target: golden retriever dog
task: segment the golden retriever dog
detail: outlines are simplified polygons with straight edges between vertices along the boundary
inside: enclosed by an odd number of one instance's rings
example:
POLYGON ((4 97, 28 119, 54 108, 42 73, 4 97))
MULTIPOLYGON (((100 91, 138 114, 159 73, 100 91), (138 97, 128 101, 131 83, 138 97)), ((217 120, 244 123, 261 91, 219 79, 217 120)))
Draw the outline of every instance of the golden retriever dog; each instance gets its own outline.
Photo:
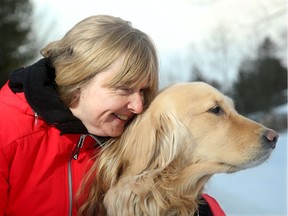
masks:
POLYGON ((206 182, 216 173, 230 173, 259 165, 267 159, 275 147, 278 137, 276 132, 239 114, 234 108, 232 100, 211 86, 201 82, 175 84, 161 91, 146 111, 140 115, 130 124, 121 137, 106 146, 99 157, 98 163, 94 165, 97 170, 97 177, 93 181, 88 200, 90 205, 98 215, 121 216, 169 216, 176 215, 187 216, 193 215, 197 210, 200 197, 206 182))

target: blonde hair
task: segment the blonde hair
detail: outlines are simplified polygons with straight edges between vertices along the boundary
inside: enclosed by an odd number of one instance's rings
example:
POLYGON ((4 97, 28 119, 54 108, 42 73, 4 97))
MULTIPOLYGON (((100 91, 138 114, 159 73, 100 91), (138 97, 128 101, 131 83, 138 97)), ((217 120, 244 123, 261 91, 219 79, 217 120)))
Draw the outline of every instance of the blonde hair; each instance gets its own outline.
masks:
POLYGON ((148 89, 144 96, 144 109, 146 109, 158 91, 158 62, 156 50, 152 41, 148 35, 137 29, 132 27, 131 23, 120 18, 106 15, 99 15, 89 17, 81 21, 70 30, 66 34, 62 39, 51 43, 41 50, 41 54, 50 61, 56 72, 56 76, 55 80, 58 92, 60 98, 66 106, 70 106, 74 103, 78 101, 77 94, 78 90, 85 85, 96 75, 108 67, 119 58, 123 58, 124 62, 120 72, 107 84, 112 87, 116 87, 124 85, 128 85, 132 87, 139 86, 144 80, 148 80, 148 89))

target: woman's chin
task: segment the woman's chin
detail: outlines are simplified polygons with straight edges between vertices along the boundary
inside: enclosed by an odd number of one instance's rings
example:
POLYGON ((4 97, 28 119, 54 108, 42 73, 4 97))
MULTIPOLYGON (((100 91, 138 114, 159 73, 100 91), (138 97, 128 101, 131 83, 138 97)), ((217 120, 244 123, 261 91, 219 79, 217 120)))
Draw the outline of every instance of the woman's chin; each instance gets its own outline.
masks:
POLYGON ((102 130, 93 130, 93 132, 90 131, 88 132, 97 136, 106 137, 116 137, 120 136, 123 132, 124 131, 124 127, 117 127, 117 128, 110 126, 112 127, 110 127, 105 130, 106 129, 102 130))

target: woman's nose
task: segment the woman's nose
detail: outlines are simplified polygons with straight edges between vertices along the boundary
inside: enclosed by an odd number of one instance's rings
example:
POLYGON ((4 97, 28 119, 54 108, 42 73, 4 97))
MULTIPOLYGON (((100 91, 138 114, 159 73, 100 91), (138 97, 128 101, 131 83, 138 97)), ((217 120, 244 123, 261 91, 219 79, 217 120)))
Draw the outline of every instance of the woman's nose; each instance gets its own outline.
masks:
POLYGON ((131 95, 130 101, 128 105, 128 107, 132 112, 136 114, 140 114, 143 110, 143 102, 144 100, 142 94, 138 93, 133 93, 135 94, 131 95))

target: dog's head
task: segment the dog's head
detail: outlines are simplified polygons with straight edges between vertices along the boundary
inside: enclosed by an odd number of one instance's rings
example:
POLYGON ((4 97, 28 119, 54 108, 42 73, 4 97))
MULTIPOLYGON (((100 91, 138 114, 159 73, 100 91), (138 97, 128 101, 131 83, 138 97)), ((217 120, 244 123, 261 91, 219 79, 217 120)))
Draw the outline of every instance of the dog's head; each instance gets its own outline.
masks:
POLYGON ((165 166, 178 159, 183 166, 197 163, 213 165, 213 169, 215 172, 231 172, 255 166, 266 160, 275 147, 278 138, 278 134, 262 125, 246 118, 237 113, 234 107, 232 100, 211 86, 201 82, 195 82, 191 83, 183 83, 174 85, 160 92, 148 109, 126 133, 129 137, 127 142, 123 141, 123 145, 131 143, 134 147, 127 148, 128 151, 127 160, 135 158, 135 168, 139 162, 140 169, 146 169, 149 164, 159 168, 165 166), (129 141, 132 135, 137 137, 133 143, 129 141), (131 155, 132 151, 135 156, 131 155))
MULTIPOLYGON (((150 198, 155 201, 151 208, 156 210, 159 205, 163 209, 168 208, 167 203, 178 211, 184 214, 186 210, 192 207, 182 208, 183 202, 189 203, 194 201, 208 179, 215 173, 228 172, 233 172, 255 166, 265 161, 275 147, 278 138, 278 134, 262 125, 246 118, 236 112, 232 100, 211 86, 201 82, 175 84, 160 92, 145 113, 137 117, 118 140, 106 149, 113 154, 101 158, 104 164, 109 158, 110 168, 106 165, 107 172, 113 173, 114 177, 110 182, 113 187, 108 192, 104 200, 108 206, 116 200, 122 200, 128 199, 135 204, 139 200, 148 205, 150 198), (177 208, 175 202, 180 196, 182 200, 177 208), (125 199, 125 193, 128 194, 125 199), (114 159, 115 163, 111 164, 114 159)), ((142 207, 147 209, 151 207, 142 207)))

